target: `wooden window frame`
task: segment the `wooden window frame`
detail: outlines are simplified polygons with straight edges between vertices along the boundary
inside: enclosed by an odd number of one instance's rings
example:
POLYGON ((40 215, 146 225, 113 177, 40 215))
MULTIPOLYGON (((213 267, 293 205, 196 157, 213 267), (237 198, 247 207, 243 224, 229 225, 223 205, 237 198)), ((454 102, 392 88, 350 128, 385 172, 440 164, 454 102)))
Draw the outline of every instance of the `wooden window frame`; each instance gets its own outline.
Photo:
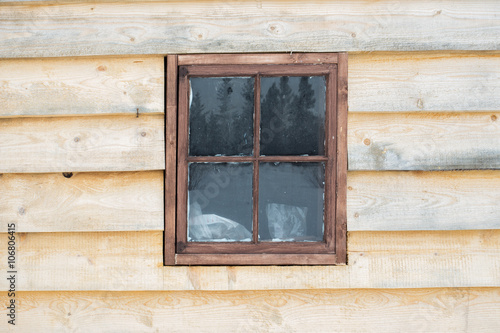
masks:
MULTIPOLYGON (((165 183, 165 210, 164 265, 334 265, 347 263, 346 242, 347 132, 347 53, 309 53, 283 54, 212 54, 190 55, 167 55, 165 63, 166 80, 165 183), (323 242, 257 242, 257 232, 253 232, 253 241, 248 243, 187 242, 187 162, 210 160, 221 162, 252 162, 257 169, 254 173, 254 193, 258 184, 258 164, 263 161, 320 161, 326 163, 325 182, 325 213, 324 217, 325 229, 323 242), (199 77, 242 76, 261 75, 269 76, 286 76, 325 75, 327 87, 325 126, 325 156, 284 156, 280 158, 260 156, 258 150, 259 120, 254 120, 254 148, 257 152, 250 156, 218 157, 189 157, 187 152, 188 96, 187 88, 189 75, 199 77)), ((255 106, 256 119, 259 119, 260 90, 257 82, 255 94, 255 106)), ((258 228, 257 223, 256 202, 254 202, 254 214, 253 229, 258 228)))

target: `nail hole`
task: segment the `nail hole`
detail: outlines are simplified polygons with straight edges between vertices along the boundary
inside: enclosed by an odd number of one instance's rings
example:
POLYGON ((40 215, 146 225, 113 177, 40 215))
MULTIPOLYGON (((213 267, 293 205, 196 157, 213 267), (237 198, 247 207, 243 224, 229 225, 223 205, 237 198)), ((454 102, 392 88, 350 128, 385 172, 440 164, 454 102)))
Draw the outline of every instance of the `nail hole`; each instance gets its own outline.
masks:
POLYGON ((79 142, 80 140, 80 138, 79 137, 75 137, 74 140, 74 142, 79 142))
POLYGON ((71 178, 73 175, 73 173, 71 172, 64 172, 63 175, 65 178, 71 178))

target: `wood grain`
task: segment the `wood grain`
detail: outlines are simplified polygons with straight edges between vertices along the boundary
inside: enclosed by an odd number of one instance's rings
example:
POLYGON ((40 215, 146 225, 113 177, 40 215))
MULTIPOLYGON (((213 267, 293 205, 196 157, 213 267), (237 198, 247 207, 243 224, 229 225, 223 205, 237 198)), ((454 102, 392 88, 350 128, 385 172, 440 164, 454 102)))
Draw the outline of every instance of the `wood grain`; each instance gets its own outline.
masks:
POLYGON ((500 54, 496 53, 474 52, 461 53, 423 52, 374 52, 376 53, 349 54, 349 112, 393 112, 428 111, 500 111, 500 54))
POLYGON ((121 57, 38 59, 9 59, 0 61, 0 98, 2 105, 0 112, 0 117, 72 115, 109 114, 164 113, 163 87, 164 83, 163 57, 121 57))
POLYGON ((334 53, 282 53, 278 54, 266 53, 245 53, 243 54, 206 54, 202 55, 196 54, 189 54, 179 55, 179 65, 250 65, 295 64, 310 64, 333 63, 338 63, 338 54, 334 53))
MULTIPOLYGON (((143 115, 137 118, 132 116, 73 117, 0 119, 0 172, 7 173, 90 171, 128 171, 164 169, 164 117, 159 115, 151 116, 143 115)), ((500 169, 500 128, 499 113, 417 113, 389 114, 351 113, 349 117, 348 146, 349 170, 443 170, 466 169, 500 169)))
MULTIPOLYGON (((306 332, 312 329, 317 332, 352 332, 379 331, 382 326, 385 332, 497 332, 500 322, 499 288, 440 288, 436 289, 407 289, 401 290, 379 289, 326 290, 211 292, 190 291, 162 292, 153 291, 135 292, 84 291, 80 292, 18 292, 19 307, 17 328, 28 331, 51 331, 66 332, 82 330, 96 332, 269 332, 306 332)), ((7 297, 4 292, 0 297, 0 302, 6 305, 7 297)))
POLYGON ((175 254, 176 244, 175 240, 176 228, 176 207, 177 193, 176 189, 177 185, 177 91, 177 56, 167 56, 166 62, 167 72, 166 101, 167 107, 166 111, 165 124, 166 137, 165 168, 164 203, 165 207, 164 226, 164 265, 173 265, 175 262, 175 254))
MULTIPOLYGON (((18 276, 17 291, 68 291, 105 290, 114 291, 169 290, 253 290, 298 289, 379 288, 430 288, 453 287, 500 287, 500 230, 482 231, 388 232, 381 239, 378 232, 350 233, 348 239, 348 266, 338 266, 169 266, 163 267, 163 233, 159 231, 82 233, 17 233, 18 265, 22 271, 18 276)), ((8 239, 0 236, 0 248, 6 248, 8 239)), ((8 281, 2 278, 0 288, 6 290, 8 281)), ((0 253, 0 260, 6 262, 6 250, 0 253)))
POLYGON ((340 53, 338 71, 337 84, 337 119, 335 119, 336 135, 336 146, 337 152, 335 160, 336 164, 335 216, 335 240, 336 254, 341 261, 347 263, 346 235, 347 233, 347 184, 348 162, 348 57, 347 53, 340 53))
MULTIPOLYGON (((0 62, 0 80, 2 84, 0 98, 4 99, 3 107, 0 111, 0 117, 36 115, 107 114, 117 114, 136 113, 137 107, 140 113, 164 113, 163 90, 163 57, 100 57, 87 58, 5 59, 0 62)), ((500 111, 500 54, 484 52, 453 53, 433 52, 375 52, 367 54, 350 54, 349 81, 349 102, 350 112, 470 111, 500 111)), ((238 61, 262 61, 262 55, 249 54, 238 57, 238 61)), ((185 54, 185 62, 196 63, 206 59, 185 54)), ((294 62, 312 61, 299 54, 291 54, 294 62)), ((290 58, 290 54, 283 54, 282 61, 290 58)), ((226 62, 231 62, 229 57, 226 62)))
POLYGON ((500 229, 500 171, 456 171, 452 172, 348 172, 347 206, 348 230, 352 231, 359 230, 449 230, 472 229, 500 229))
POLYGON ((154 230, 163 230, 163 172, 159 171, 144 172, 98 173, 76 173, 70 178, 64 177, 62 173, 54 174, 4 174, 0 178, 0 220, 5 222, 0 227, 0 231, 7 232, 7 223, 16 223, 18 232, 52 232, 154 230))
MULTIPOLYGON (((162 230, 162 217, 163 175, 157 172, 124 172, 120 173, 75 173, 72 178, 66 178, 61 174, 4 174, 0 176, 0 197, 5 198, 0 203, 0 221, 17 222, 19 232, 115 231, 152 230, 162 230)), ((497 205, 500 200, 500 171, 479 171, 423 172, 348 172, 347 194, 347 226, 349 231, 425 230, 500 229, 500 212, 497 205)))
POLYGON ((293 1, 233 1, 221 3, 204 1, 192 2, 179 1, 166 3, 146 2, 95 3, 91 2, 32 6, 29 2, 24 5, 0 6, 0 30, 4 32, 0 41, 0 58, 134 54, 266 52, 405 51, 430 50, 498 50, 500 29, 499 18, 500 4, 495 0, 482 0, 480 4, 473 0, 457 2, 448 0, 432 1, 403 1, 391 0, 362 2, 317 0, 306 4, 293 1))
POLYGON ((155 170, 164 169, 165 161, 164 156, 164 115, 142 115, 138 117, 134 116, 106 116, 84 117, 5 118, 0 120, 0 173, 34 173, 57 172, 102 171, 122 171, 155 170))
POLYGON ((348 148, 349 170, 442 170, 469 169, 500 169, 500 113, 496 112, 489 113, 400 113, 396 114, 386 113, 353 113, 349 114, 348 148))

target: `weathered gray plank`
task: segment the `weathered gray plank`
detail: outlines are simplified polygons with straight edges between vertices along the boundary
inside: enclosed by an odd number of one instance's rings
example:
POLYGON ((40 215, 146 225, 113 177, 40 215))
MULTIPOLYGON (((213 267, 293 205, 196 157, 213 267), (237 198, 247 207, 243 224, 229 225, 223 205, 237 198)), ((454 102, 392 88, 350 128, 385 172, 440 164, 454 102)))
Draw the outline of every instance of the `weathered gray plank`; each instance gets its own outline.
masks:
POLYGON ((350 113, 348 128, 348 146, 349 170, 442 170, 465 169, 500 169, 500 113, 489 113, 350 113))
POLYGON ((7 223, 16 223, 18 232, 113 231, 163 230, 163 171, 158 171, 144 172, 98 173, 75 173, 69 178, 64 177, 62 173, 52 174, 0 174, 0 221, 5 221, 0 226, 0 231, 7 232, 7 223))
POLYGON ((381 51, 453 50, 498 50, 500 46, 500 3, 495 0, 469 0, 458 2, 449 0, 433 1, 405 1, 391 0, 362 2, 317 0, 306 4, 293 1, 275 1, 187 2, 183 1, 163 3, 147 2, 91 3, 38 6, 24 5, 0 7, 0 31, 4 32, 0 38, 0 57, 34 57, 133 54, 195 53, 202 52, 282 52, 381 51))
POLYGON ((349 112, 399 112, 422 111, 500 111, 500 54, 480 52, 455 53, 427 52, 412 52, 398 53, 374 52, 376 53, 350 54, 349 59, 349 112))
POLYGON ((472 229, 500 229, 500 171, 459 171, 437 172, 390 172, 348 172, 347 219, 348 231, 365 230, 383 231, 394 230, 449 230, 472 229))
POLYGON ((164 80, 163 57, 121 57, 38 59, 5 59, 0 61, 0 98, 2 102, 0 110, 0 117, 71 115, 98 114, 121 114, 154 113, 160 114, 164 112, 164 80))
POLYGON ((164 115, 142 115, 138 117, 130 115, 126 116, 64 117, 20 118, 6 118, 0 119, 0 173, 28 173, 102 171, 124 171, 157 170, 164 169, 164 115))

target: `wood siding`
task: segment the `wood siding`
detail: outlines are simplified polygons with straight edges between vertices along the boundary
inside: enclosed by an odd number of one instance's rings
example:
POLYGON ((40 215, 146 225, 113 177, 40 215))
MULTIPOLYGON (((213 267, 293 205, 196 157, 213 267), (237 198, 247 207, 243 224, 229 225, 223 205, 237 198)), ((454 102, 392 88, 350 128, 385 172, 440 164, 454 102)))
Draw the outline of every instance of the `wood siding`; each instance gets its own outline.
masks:
MULTIPOLYGON (((158 171, 144 172, 102 173, 74 173, 70 178, 66 178, 63 173, 51 174, 3 174, 0 178, 0 195, 3 199, 0 203, 0 220, 16 223, 17 231, 22 233, 41 232, 115 231, 146 230, 163 230, 163 171, 158 171)), ((0 225, 0 232, 7 232, 7 223, 0 225)))
MULTIPOLYGON (((0 173, 36 173, 76 171, 125 171, 165 169, 164 115, 122 116, 9 118, 2 119, 0 123, 0 146, 1 150, 0 173)), ((500 119, 500 113, 382 113, 353 113, 349 115, 348 128, 348 170, 417 170, 496 169, 500 167, 500 119)))
MULTIPOLYGON (((232 1, 228 2, 141 0, 12 0, 0 3, 0 248, 7 249, 6 223, 16 223, 19 271, 17 283, 18 329, 69 332, 202 331, 281 332, 382 331, 497 332, 500 325, 500 40, 500 4, 497 0, 384 1, 232 1), (165 54, 280 52, 297 60, 297 52, 349 52, 348 182, 347 196, 348 262, 347 266, 249 266, 163 267, 164 198, 175 199, 164 185, 165 153, 165 119, 175 119, 165 107, 165 84, 176 80, 165 76, 165 54)), ((1 250, 0 262, 6 263, 6 250, 1 250)), ((2 278, 0 288, 7 291, 7 279, 2 278)), ((0 303, 7 305, 7 294, 1 294, 0 303)), ((7 327, 6 319, 0 321, 0 331, 7 327)))
POLYGON ((29 1, 24 5, 0 6, 0 30, 7 32, 0 39, 0 57, 41 57, 136 54, 255 52, 415 51, 442 50, 498 50, 500 46, 499 3, 495 0, 440 1, 394 0, 355 2, 349 0, 335 1, 314 0, 306 3, 294 1, 230 1, 223 4, 207 1, 190 2, 182 1, 164 3, 150 2, 134 2, 100 3, 90 2, 32 6, 29 1))
POLYGON ((3 102, 0 112, 0 117, 35 116, 55 116, 101 114, 134 114, 153 113, 160 114, 164 113, 163 84, 164 86, 163 58, 159 57, 91 58, 19 59, 1 60, 0 65, 0 79, 2 83, 0 91, 0 98, 3 102))
MULTIPOLYGON (((19 232, 127 231, 138 231, 163 230, 163 171, 148 172, 76 173, 70 178, 64 178, 63 173, 43 174, 3 174, 0 178, 0 196, 5 199, 0 202, 0 220, 15 222, 19 232)), ((500 170, 481 171, 417 172, 348 172, 347 221, 349 231, 448 230, 500 229, 500 211, 497 206, 500 195, 500 170)), ((7 225, 0 225, 0 232, 7 232, 7 225)))
POLYGON ((164 115, 129 115, 120 117, 104 116, 97 117, 25 118, 8 118, 0 120, 0 147, 1 151, 0 166, 0 172, 7 173, 110 171, 164 170, 164 115))
MULTIPOLYGON (((310 332, 312 327, 318 332, 373 332, 383 327, 385 332, 496 332, 500 322, 498 314, 500 310, 500 288, 439 288, 435 289, 414 289, 400 290, 388 289, 370 290, 364 289, 222 292, 177 291, 171 292, 146 291, 142 292, 120 292, 98 291, 76 292, 23 292, 19 294, 20 306, 18 325, 31 331, 67 332, 72 331, 107 332, 292 332, 310 332)), ((5 295, 0 295, 0 301, 3 305, 7 300, 5 295)))
MULTIPOLYGON (((164 113, 163 86, 165 82, 163 58, 158 56, 142 57, 108 57, 5 59, 0 62, 0 79, 1 85, 0 97, 4 102, 0 112, 0 117, 122 114, 149 113, 164 113)), ((500 54, 492 52, 374 52, 349 54, 349 112, 447 112, 451 111, 480 112, 500 110, 500 54)))
MULTIPOLYGON (((41 291, 102 290, 119 291, 150 290, 255 290, 365 288, 399 288, 488 287, 500 287, 500 230, 486 230, 484 231, 350 232, 348 236, 348 265, 337 266, 163 266, 163 233, 159 231, 60 233, 27 233, 19 234, 18 244, 20 273, 17 287, 19 291, 41 291)), ((7 248, 7 237, 0 237, 0 247, 7 248)), ((0 288, 7 290, 8 281, 4 278, 0 283, 0 288)), ((0 259, 7 263, 7 256, 3 251, 0 259)))

